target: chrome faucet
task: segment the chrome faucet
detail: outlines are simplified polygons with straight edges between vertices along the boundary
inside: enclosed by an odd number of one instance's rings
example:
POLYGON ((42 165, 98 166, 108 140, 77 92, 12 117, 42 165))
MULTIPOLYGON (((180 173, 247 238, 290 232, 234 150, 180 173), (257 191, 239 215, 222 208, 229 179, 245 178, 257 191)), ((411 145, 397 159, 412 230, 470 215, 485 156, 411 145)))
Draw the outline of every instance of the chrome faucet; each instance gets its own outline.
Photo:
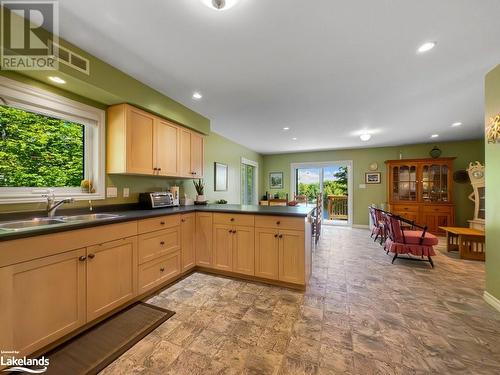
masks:
POLYGON ((46 212, 48 217, 54 217, 56 212, 57 208, 66 203, 72 203, 74 202, 74 198, 69 198, 63 199, 57 202, 56 203, 55 195, 54 191, 51 189, 49 189, 47 194, 42 195, 43 198, 44 196, 47 200, 46 212))

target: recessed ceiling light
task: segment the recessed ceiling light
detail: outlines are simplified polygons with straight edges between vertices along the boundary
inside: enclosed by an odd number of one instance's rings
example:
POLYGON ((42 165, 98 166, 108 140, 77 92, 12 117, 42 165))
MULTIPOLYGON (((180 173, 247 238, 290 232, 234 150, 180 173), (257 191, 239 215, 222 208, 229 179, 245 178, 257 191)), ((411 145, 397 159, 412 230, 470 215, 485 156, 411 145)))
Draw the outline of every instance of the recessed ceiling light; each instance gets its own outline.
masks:
POLYGON ((433 134, 432 133, 431 138, 438 138, 439 136, 439 134, 433 134))
POLYGON ((368 133, 364 134, 361 134, 360 137, 361 141, 364 141, 365 142, 370 140, 371 138, 371 134, 367 134, 368 133))
POLYGON ((429 41, 431 42, 426 42, 421 45, 418 49, 417 52, 419 53, 423 53, 427 52, 431 50, 435 47, 437 43, 433 41, 429 41))
POLYGON ((204 4, 210 8, 216 10, 220 11, 224 11, 229 9, 233 7, 240 0, 201 0, 203 4, 204 4))
POLYGON ((203 96, 202 94, 198 92, 194 92, 192 96, 192 98, 196 100, 200 100, 203 96))
POLYGON ((283 127, 283 130, 286 131, 290 130, 290 128, 288 127, 283 127))
POLYGON ((47 78, 53 82, 60 84, 65 84, 66 82, 65 80, 57 76, 50 76, 47 78))
POLYGON ((292 140, 295 141, 298 139, 295 137, 293 137, 292 140))
POLYGON ((455 127, 457 127, 462 125, 462 122, 455 122, 450 126, 455 127))

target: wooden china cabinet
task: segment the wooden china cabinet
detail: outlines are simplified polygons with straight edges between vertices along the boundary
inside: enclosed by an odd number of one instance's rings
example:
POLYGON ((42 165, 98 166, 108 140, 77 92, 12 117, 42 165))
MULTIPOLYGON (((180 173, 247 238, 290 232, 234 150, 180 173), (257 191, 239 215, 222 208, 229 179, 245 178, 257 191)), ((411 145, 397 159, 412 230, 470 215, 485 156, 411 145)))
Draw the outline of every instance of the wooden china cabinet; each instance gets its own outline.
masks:
POLYGON ((388 178, 387 183, 389 210, 395 214, 411 220, 420 225, 426 225, 431 233, 438 234, 445 233, 438 228, 442 226, 454 226, 453 183, 453 158, 437 158, 435 159, 416 159, 390 160, 386 161, 388 178))

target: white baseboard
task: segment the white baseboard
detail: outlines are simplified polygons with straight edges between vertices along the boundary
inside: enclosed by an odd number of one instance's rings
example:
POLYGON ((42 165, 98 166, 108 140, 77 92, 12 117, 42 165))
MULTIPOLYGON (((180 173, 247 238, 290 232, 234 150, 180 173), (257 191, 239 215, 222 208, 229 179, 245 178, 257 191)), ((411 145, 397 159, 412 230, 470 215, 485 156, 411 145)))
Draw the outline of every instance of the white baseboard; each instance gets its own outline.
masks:
POLYGON ((483 295, 484 300, 493 307, 497 310, 500 311, 500 300, 495 297, 491 294, 486 291, 485 291, 483 295))
POLYGON ((353 228, 364 229, 369 229, 369 225, 363 225, 357 224, 353 224, 352 226, 353 228))

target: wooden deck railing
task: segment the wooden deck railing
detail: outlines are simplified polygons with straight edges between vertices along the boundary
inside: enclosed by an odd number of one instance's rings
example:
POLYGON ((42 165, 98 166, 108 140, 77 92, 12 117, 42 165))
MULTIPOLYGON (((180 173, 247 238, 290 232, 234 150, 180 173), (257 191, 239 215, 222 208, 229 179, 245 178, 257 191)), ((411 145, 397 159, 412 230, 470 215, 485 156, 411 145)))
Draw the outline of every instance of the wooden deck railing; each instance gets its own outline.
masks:
POLYGON ((329 220, 348 220, 348 196, 329 195, 327 196, 328 204, 328 216, 329 220))

